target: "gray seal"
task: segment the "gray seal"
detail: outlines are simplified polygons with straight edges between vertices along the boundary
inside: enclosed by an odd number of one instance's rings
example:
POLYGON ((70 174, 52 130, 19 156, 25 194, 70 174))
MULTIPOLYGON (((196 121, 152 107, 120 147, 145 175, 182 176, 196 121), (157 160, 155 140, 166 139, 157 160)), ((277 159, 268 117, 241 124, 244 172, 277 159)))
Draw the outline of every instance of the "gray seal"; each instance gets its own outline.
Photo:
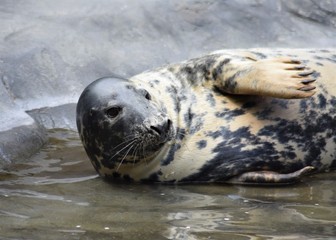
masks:
POLYGON ((336 55, 334 49, 320 50, 279 50, 253 49, 248 51, 238 50, 218 51, 202 57, 145 72, 128 79, 115 76, 98 79, 85 88, 79 99, 77 107, 77 123, 79 134, 85 149, 94 167, 100 175, 106 179, 143 182, 186 183, 223 182, 245 184, 287 184, 295 182, 308 173, 327 171, 336 168, 336 55))

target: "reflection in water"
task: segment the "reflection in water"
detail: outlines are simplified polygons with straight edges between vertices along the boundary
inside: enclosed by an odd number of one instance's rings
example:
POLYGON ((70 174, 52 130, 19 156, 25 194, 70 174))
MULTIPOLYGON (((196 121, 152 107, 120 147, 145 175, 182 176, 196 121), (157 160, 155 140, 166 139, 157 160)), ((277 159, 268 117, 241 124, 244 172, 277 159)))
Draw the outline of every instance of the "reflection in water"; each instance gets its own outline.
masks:
POLYGON ((0 173, 0 239, 199 239, 310 239, 333 238, 336 234, 336 190, 335 185, 336 173, 320 174, 306 179, 305 183, 292 186, 276 188, 235 186, 229 185, 187 185, 173 186, 165 185, 113 184, 107 183, 98 178, 78 139, 77 134, 69 131, 57 130, 50 133, 50 144, 35 156, 24 163, 18 164, 0 173))

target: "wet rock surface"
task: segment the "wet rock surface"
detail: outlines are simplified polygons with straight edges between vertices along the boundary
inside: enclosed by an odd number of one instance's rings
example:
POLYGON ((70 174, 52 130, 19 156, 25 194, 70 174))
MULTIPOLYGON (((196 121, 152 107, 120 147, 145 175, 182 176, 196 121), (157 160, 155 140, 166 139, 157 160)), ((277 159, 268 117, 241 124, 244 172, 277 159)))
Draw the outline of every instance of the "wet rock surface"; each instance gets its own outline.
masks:
POLYGON ((194 57, 214 50, 226 48, 280 47, 301 48, 323 48, 336 47, 336 1, 303 0, 287 1, 258 0, 202 1, 193 0, 173 1, 160 1, 156 0, 142 1, 123 0, 105 1, 78 0, 70 1, 65 0, 55 1, 33 0, 17 1, 3 0, 0 6, 0 19, 1 23, 0 42, 0 166, 4 166, 13 162, 24 159, 35 153, 47 140, 46 129, 59 128, 75 130, 74 108, 79 95, 86 85, 100 77, 116 73, 127 77, 153 67, 194 57))

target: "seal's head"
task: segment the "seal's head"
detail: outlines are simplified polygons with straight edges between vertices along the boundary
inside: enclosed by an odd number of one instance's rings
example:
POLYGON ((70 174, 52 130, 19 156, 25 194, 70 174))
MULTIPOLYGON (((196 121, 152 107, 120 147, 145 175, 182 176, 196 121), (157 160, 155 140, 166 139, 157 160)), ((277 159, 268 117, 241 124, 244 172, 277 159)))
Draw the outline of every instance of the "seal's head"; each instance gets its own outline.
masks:
POLYGON ((158 154, 164 145, 174 137, 175 131, 172 122, 167 115, 152 98, 151 94, 145 89, 125 79, 116 77, 98 79, 85 88, 79 99, 77 106, 77 127, 85 149, 95 168, 103 177, 106 169, 110 172, 117 171, 120 166, 129 164, 131 166, 143 160, 147 161, 158 154))

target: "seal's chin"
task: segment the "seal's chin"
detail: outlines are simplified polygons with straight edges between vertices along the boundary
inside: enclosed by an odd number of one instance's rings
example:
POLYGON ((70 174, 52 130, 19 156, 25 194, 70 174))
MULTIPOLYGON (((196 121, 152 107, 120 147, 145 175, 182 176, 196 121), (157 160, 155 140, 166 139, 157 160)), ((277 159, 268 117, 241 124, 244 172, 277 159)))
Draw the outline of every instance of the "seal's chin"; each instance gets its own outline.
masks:
POLYGON ((147 146, 146 147, 146 151, 149 152, 153 153, 154 152, 160 151, 163 146, 164 146, 166 142, 162 142, 157 144, 154 145, 154 144, 147 146))
POLYGON ((161 144, 149 146, 144 146, 136 153, 129 154, 127 155, 118 154, 118 156, 115 156, 110 163, 110 168, 113 169, 113 168, 118 170, 120 166, 125 166, 130 165, 128 166, 133 166, 136 164, 143 163, 147 163, 149 162, 157 156, 160 152, 165 143, 161 143, 161 144))

